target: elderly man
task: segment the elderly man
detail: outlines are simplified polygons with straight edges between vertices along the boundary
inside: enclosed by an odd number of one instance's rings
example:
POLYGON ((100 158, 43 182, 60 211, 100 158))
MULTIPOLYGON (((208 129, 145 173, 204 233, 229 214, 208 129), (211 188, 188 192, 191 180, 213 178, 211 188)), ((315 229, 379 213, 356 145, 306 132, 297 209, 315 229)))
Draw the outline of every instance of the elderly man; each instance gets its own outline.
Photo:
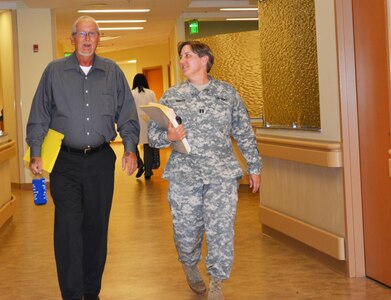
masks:
POLYGON ((122 167, 130 175, 137 169, 137 162, 135 153, 139 135, 139 124, 135 104, 130 89, 123 73, 115 63, 95 54, 100 38, 99 28, 94 18, 83 16, 76 20, 72 28, 71 40, 76 50, 71 56, 51 62, 45 69, 34 97, 27 126, 27 142, 31 148, 30 169, 33 174, 42 174, 41 144, 49 128, 64 133, 64 138, 60 152, 50 177, 50 190, 55 206, 54 245, 59 283, 63 299, 98 299, 107 253, 107 236, 114 184, 114 171, 116 156, 109 144, 117 135, 115 128, 116 124, 124 145, 124 154, 122 158, 122 167))

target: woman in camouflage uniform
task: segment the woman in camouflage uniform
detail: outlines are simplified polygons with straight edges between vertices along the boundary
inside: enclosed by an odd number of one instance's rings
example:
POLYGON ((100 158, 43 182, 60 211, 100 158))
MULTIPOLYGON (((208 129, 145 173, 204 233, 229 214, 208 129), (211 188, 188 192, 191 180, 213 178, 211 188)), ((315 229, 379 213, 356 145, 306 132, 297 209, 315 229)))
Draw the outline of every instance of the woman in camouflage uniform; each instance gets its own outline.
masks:
POLYGON ((215 79, 208 75, 214 61, 213 53, 207 45, 196 41, 186 41, 178 44, 178 52, 180 56, 180 65, 183 73, 187 80, 167 90, 161 99, 160 103, 172 108, 184 123, 176 128, 170 125, 167 130, 163 130, 152 120, 149 125, 149 141, 151 146, 159 148, 166 147, 186 137, 191 147, 190 154, 185 154, 173 151, 162 176, 170 182, 168 196, 172 214, 175 243, 189 286, 195 293, 202 294, 207 290, 197 266, 201 258, 202 239, 205 232, 208 249, 206 264, 210 279, 208 299, 224 299, 221 290, 221 282, 229 277, 233 259, 234 226, 238 197, 238 179, 243 176, 241 168, 233 153, 231 136, 234 138, 248 165, 249 185, 253 193, 258 191, 260 184, 261 160, 258 151, 256 141, 245 106, 240 96, 230 84, 215 79))

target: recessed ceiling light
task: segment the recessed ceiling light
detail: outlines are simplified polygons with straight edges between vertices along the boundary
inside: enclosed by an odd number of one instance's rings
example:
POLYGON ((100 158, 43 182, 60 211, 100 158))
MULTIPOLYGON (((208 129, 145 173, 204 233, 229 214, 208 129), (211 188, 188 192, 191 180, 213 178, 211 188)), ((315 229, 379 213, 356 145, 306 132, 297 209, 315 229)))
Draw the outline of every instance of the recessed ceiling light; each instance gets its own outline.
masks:
POLYGON ((136 13, 141 12, 148 12, 151 10, 149 9, 103 9, 99 10, 78 10, 78 12, 83 13, 118 13, 123 12, 121 13, 128 12, 132 12, 136 13))
POLYGON ((227 21, 257 21, 260 19, 256 18, 226 18, 227 21))
POLYGON ((136 64, 137 62, 137 60, 135 59, 131 60, 127 60, 121 61, 117 61, 117 64, 136 64))
POLYGON ((119 36, 101 36, 100 39, 101 42, 107 41, 121 37, 119 36))
POLYGON ((143 23, 147 21, 145 20, 96 20, 97 23, 103 23, 101 24, 106 23, 143 23))
POLYGON ((220 8, 221 11, 258 11, 258 8, 220 8))
POLYGON ((145 28, 143 27, 111 27, 101 28, 100 26, 99 30, 101 31, 108 30, 106 31, 113 30, 141 30, 145 28))

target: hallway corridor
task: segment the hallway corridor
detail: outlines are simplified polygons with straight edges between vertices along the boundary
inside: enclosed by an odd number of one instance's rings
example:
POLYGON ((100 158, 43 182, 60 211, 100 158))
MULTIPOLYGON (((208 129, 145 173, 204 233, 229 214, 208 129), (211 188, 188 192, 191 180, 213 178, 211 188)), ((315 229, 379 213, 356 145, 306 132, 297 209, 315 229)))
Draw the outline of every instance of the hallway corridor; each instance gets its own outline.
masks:
MULTIPOLYGON (((113 144, 117 156, 116 183, 109 232, 108 257, 100 296, 101 300, 200 300, 208 297, 195 295, 188 287, 181 267, 177 260, 172 233, 170 212, 166 198, 167 182, 160 178, 168 150, 162 152, 162 165, 149 182, 142 177, 136 180, 135 175, 128 177, 121 169, 122 144, 113 144)), ((301 253, 267 236, 261 234, 258 211, 259 195, 248 192, 247 187, 241 187, 239 195, 238 213, 236 221, 235 256, 231 278, 223 284, 223 289, 226 300, 245 300, 255 299, 264 300, 305 299, 362 300, 391 299, 391 290, 369 279, 363 278, 351 279, 334 271, 301 253)), ((47 205, 39 207, 33 205, 33 195, 31 191, 12 190, 18 202, 14 219, 0 230, 0 300, 52 300, 61 299, 57 281, 52 242, 53 220, 53 205, 50 198, 47 205)), ((203 260, 199 265, 203 276, 207 279, 203 260)))

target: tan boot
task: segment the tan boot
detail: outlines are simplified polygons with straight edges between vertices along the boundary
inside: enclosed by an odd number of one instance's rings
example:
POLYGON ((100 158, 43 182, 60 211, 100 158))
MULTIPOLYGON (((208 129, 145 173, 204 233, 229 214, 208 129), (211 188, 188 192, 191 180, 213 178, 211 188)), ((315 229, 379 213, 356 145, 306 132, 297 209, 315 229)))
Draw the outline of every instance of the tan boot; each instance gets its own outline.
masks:
POLYGON ((208 300, 224 300, 224 297, 222 293, 222 281, 219 279, 211 276, 210 281, 208 296, 208 300))
POLYGON ((187 266, 183 264, 182 265, 183 269, 185 273, 187 281, 189 286, 194 292, 198 294, 202 294, 206 292, 206 287, 198 268, 197 265, 193 266, 187 266))

